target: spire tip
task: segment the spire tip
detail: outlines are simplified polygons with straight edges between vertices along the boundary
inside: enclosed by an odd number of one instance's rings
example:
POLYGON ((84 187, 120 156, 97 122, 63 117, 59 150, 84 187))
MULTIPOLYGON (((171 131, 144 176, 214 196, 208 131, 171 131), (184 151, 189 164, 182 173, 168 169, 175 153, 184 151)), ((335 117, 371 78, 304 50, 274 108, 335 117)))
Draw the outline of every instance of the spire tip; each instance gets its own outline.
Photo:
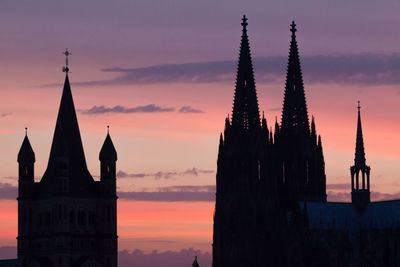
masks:
POLYGON ((245 29, 248 24, 247 21, 247 19, 246 15, 243 15, 241 26, 242 25, 245 29))
POLYGON ((297 31, 295 22, 296 21, 292 20, 290 32, 291 30, 292 33, 293 34, 297 31))

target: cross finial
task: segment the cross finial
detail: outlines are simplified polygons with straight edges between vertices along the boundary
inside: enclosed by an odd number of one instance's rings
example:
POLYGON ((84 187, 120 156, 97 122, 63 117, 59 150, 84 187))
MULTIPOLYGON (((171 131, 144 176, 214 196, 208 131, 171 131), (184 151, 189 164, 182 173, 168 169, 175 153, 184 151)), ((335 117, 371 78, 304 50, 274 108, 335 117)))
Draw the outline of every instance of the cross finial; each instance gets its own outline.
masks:
POLYGON ((291 24, 291 29, 290 30, 293 34, 297 31, 295 21, 294 23, 294 19, 291 24))
POLYGON ((25 136, 27 136, 27 132, 28 128, 26 126, 25 128, 25 136))
POLYGON ((248 24, 247 21, 247 19, 246 15, 243 15, 241 26, 242 25, 245 29, 248 24))
POLYGON ((358 107, 357 105, 358 110, 359 112, 361 108, 360 104, 360 101, 358 101, 358 107))
POLYGON ((68 63, 69 63, 68 60, 68 56, 72 55, 70 51, 68 49, 67 47, 64 52, 61 53, 66 56, 66 64, 62 69, 64 73, 65 71, 68 75, 69 70, 68 63))

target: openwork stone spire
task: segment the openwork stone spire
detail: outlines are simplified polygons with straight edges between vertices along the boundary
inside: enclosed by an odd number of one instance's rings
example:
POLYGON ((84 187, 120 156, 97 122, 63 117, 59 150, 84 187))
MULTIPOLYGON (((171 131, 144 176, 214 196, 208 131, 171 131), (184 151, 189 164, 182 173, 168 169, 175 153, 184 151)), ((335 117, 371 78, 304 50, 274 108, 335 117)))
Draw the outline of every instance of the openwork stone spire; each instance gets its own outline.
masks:
POLYGON ((291 41, 290 48, 287 71, 286 84, 285 88, 283 109, 282 116, 282 133, 285 134, 289 132, 302 133, 309 136, 309 123, 303 82, 296 36, 296 25, 293 20, 291 27, 291 41))
POLYGON ((356 143, 355 156, 355 166, 360 167, 364 167, 366 164, 366 160, 365 155, 363 138, 362 129, 361 119, 360 112, 361 107, 360 106, 360 101, 358 101, 358 107, 357 105, 358 110, 358 114, 357 131, 356 143))
POLYGON ((242 23, 243 29, 242 34, 240 51, 238 67, 234 100, 232 116, 232 127, 240 130, 249 131, 260 128, 260 121, 259 110, 254 78, 252 61, 247 33, 247 25, 248 25, 246 16, 244 15, 242 19, 242 23))
POLYGON ((360 110, 360 101, 358 101, 358 107, 357 105, 358 113, 357 130, 356 145, 354 165, 350 168, 351 174, 352 201, 361 210, 365 207, 366 203, 370 203, 370 167, 366 165, 363 137, 362 130, 360 110))

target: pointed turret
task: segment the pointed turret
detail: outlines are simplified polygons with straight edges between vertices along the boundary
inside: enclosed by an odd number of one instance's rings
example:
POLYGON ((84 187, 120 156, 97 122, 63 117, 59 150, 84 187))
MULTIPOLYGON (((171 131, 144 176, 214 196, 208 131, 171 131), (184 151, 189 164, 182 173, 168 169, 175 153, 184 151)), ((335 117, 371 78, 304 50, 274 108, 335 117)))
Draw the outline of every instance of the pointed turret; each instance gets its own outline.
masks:
POLYGON ((299 134, 307 136, 309 135, 309 123, 304 88, 297 43, 296 38, 296 25, 293 20, 291 27, 291 40, 286 79, 282 117, 282 126, 281 124, 282 134, 289 135, 299 134))
POLYGON ((17 159, 18 163, 34 163, 35 161, 35 154, 33 150, 27 135, 27 133, 26 133, 22 144, 18 154, 18 158, 17 159))
POLYGON ((247 25, 248 25, 246 16, 243 16, 242 23, 243 27, 237 75, 232 117, 232 126, 233 128, 245 131, 253 131, 260 128, 260 120, 258 103, 254 78, 252 61, 247 33, 247 25))
MULTIPOLYGON (((117 153, 112 141, 108 129, 107 134, 107 135, 104 142, 100 152, 99 155, 99 160, 102 161, 117 161, 117 153)), ((109 129, 109 126, 106 127, 109 129)))
POLYGON ((350 169, 351 175, 352 202, 360 209, 364 208, 366 204, 370 202, 370 167, 366 165, 362 128, 360 110, 360 101, 358 101, 358 107, 357 105, 358 112, 357 127, 356 144, 354 164, 350 169))
POLYGON ((116 196, 116 170, 117 152, 114 146, 109 133, 109 126, 107 126, 107 135, 104 142, 99 154, 100 166, 100 179, 103 186, 103 192, 108 195, 116 196))
POLYGON ((24 139, 18 154, 18 158, 17 159, 19 167, 19 176, 18 183, 19 181, 18 192, 18 198, 23 199, 21 198, 30 197, 32 192, 34 180, 34 172, 35 154, 33 150, 27 135, 27 128, 25 128, 26 131, 24 139))

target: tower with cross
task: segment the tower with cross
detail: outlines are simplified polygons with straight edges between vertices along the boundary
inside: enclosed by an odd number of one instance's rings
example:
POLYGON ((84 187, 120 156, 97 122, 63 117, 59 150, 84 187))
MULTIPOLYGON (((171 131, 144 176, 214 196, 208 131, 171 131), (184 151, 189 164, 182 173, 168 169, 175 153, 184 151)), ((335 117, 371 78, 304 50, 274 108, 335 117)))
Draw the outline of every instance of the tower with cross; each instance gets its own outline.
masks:
POLYGON ((67 50, 63 53, 66 57, 66 65, 62 68, 66 75, 47 168, 39 182, 34 181, 34 164, 36 159, 26 131, 21 148, 18 154, 19 175, 18 194, 18 267, 37 266, 56 266, 60 267, 79 266, 94 266, 117 267, 117 217, 116 172, 117 153, 114 146, 107 125, 107 134, 99 154, 100 166, 100 181, 94 180, 87 167, 69 80, 68 56, 72 54, 67 50))
POLYGON ((361 107, 360 105, 360 101, 358 101, 357 109, 358 111, 357 127, 356 142, 354 165, 350 167, 351 177, 351 192, 352 202, 355 203, 358 208, 363 208, 368 203, 370 203, 370 166, 366 165, 366 161, 365 154, 363 137, 360 111, 361 107))

